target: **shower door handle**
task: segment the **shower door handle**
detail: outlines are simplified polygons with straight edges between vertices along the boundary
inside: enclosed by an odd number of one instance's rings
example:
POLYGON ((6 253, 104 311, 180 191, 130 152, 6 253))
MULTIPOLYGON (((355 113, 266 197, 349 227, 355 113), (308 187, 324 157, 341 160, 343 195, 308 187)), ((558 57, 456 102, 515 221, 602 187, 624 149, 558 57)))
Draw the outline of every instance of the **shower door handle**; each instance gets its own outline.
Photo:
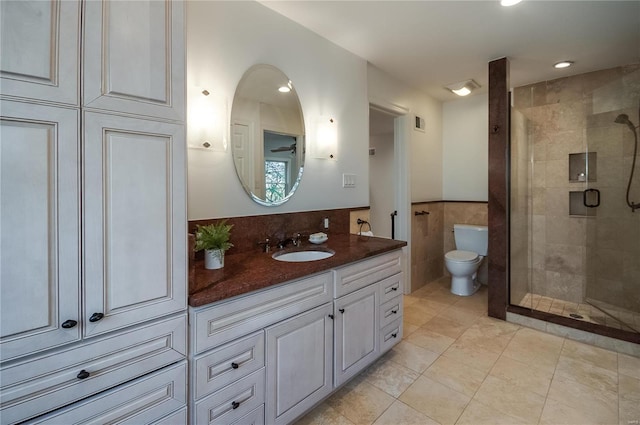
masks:
POLYGON ((583 191, 583 203, 585 207, 592 208, 598 207, 600 204, 600 191, 597 189, 590 188, 583 191), (589 203, 587 198, 589 193, 595 193, 595 203, 589 203))

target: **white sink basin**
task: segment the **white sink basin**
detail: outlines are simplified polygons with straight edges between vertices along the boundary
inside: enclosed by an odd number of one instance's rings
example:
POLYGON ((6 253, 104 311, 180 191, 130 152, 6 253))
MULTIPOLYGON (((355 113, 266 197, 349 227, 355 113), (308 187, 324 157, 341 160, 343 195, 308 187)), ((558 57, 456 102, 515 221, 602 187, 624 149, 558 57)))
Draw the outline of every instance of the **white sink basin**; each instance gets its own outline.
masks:
POLYGON ((272 256, 275 260, 287 262, 304 262, 320 260, 328 258, 334 255, 336 253, 333 251, 328 249, 326 250, 305 250, 301 251, 281 252, 275 252, 272 256))

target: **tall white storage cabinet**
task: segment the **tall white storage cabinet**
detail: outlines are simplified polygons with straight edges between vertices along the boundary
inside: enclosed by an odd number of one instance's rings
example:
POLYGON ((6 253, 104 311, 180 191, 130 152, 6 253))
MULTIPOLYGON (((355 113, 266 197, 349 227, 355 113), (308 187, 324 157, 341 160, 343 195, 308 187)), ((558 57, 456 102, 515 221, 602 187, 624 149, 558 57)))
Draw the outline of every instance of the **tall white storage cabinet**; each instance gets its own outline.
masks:
POLYGON ((0 116, 0 422, 77 423, 91 416, 107 422, 116 418, 137 423, 170 423, 186 416, 187 341, 186 296, 186 170, 184 126, 184 3, 177 1, 64 1, 0 1, 0 116))

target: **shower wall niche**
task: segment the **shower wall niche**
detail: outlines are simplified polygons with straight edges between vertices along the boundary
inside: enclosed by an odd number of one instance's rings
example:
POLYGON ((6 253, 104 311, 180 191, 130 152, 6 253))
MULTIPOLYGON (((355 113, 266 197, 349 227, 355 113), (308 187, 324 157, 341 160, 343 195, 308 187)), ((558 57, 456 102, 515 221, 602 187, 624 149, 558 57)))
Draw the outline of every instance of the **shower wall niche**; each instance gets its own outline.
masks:
POLYGON ((585 182, 587 181, 592 182, 597 180, 597 152, 584 152, 582 153, 570 153, 568 157, 569 159, 569 182, 585 182))

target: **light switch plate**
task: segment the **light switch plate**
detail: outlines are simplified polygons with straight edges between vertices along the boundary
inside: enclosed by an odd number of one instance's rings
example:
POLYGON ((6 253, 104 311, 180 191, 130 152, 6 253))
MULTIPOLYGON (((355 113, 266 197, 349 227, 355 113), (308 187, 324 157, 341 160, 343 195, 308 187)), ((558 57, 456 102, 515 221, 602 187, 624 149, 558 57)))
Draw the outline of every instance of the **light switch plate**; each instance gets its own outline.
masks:
POLYGON ((354 174, 343 174, 343 188, 355 188, 356 186, 356 175, 354 174))

